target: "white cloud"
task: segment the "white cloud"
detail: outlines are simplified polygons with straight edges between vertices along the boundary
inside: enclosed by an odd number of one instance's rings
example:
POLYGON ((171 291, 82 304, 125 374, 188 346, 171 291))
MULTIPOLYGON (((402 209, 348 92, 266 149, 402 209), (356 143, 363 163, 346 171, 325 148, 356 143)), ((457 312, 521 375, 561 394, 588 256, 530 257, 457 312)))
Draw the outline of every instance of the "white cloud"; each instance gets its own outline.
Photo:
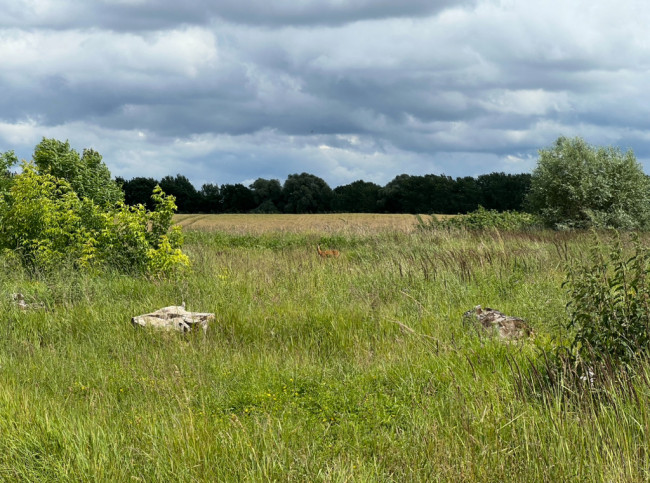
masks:
POLYGON ((24 78, 35 78, 55 75, 65 77, 76 81, 121 80, 122 76, 133 77, 140 75, 146 77, 169 76, 194 77, 203 69, 212 68, 217 60, 217 48, 214 33, 202 28, 181 28, 181 29, 143 34, 119 33, 99 30, 41 31, 20 31, 16 29, 0 31, 0 63, 4 67, 0 75, 12 74, 24 78))
POLYGON ((548 92, 541 89, 533 89, 507 90, 501 89, 491 93, 487 93, 483 100, 478 103, 487 110, 500 113, 509 113, 527 116, 539 116, 547 114, 550 112, 562 112, 570 110, 571 106, 567 92, 548 92))
POLYGON ((0 148, 30 151, 42 136, 69 139, 78 150, 91 145, 103 153, 113 173, 125 176, 183 174, 198 182, 237 182, 262 176, 282 178, 293 172, 313 172, 334 185, 361 179, 384 183, 401 173, 445 172, 454 176, 531 169, 538 149, 550 144, 559 135, 582 136, 594 144, 622 144, 650 158, 648 75, 650 71, 650 12, 640 0, 597 1, 485 0, 478 2, 379 1, 271 2, 259 0, 189 1, 105 0, 101 2, 25 0, 9 3, 0 13, 0 148))
POLYGON ((38 138, 38 131, 39 127, 36 121, 29 119, 28 120, 15 123, 4 122, 0 122, 0 140, 4 141, 4 143, 0 144, 0 150, 3 144, 5 144, 7 148, 1 151, 12 149, 12 146, 21 146, 33 144, 38 138))

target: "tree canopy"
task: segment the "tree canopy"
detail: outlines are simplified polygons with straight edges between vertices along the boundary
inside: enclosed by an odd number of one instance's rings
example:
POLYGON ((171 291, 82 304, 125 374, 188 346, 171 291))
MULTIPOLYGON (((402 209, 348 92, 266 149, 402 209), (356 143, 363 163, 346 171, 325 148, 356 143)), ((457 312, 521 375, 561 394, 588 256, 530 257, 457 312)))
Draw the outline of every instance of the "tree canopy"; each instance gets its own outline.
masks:
POLYGON ((381 187, 374 183, 359 180, 350 184, 338 187, 334 189, 334 193, 333 210, 341 212, 350 212, 373 213, 379 211, 378 201, 381 187))
POLYGON ((121 187, 125 194, 125 203, 129 205, 136 205, 140 204, 144 206, 148 209, 153 209, 153 204, 151 198, 151 194, 156 186, 160 183, 153 178, 137 177, 127 181, 120 178, 116 180, 121 187))
MULTIPOLYGON (((539 151, 538 163, 533 173, 509 174, 495 172, 474 178, 469 176, 454 178, 444 175, 398 175, 384 186, 361 180, 331 189, 323 179, 308 173, 290 174, 283 184, 278 180, 258 178, 251 185, 206 183, 198 191, 185 175, 165 176, 159 181, 153 178, 112 179, 101 155, 93 149, 84 149, 81 155, 70 146, 69 142, 44 138, 35 148, 30 174, 43 177, 51 176, 57 192, 72 192, 81 200, 87 200, 104 209, 117 208, 123 201, 134 209, 140 205, 150 210, 156 209, 150 193, 160 184, 163 192, 173 196, 181 213, 305 213, 350 212, 462 214, 475 211, 478 207, 500 211, 530 211, 538 214, 547 225, 555 227, 612 227, 628 229, 650 228, 650 178, 644 174, 632 151, 622 152, 618 148, 593 146, 578 138, 559 137, 552 146, 539 151)), ((0 194, 6 207, 17 176, 10 170, 18 161, 12 150, 0 154, 0 194)))
POLYGON ((283 194, 285 206, 285 212, 290 213, 313 213, 326 212, 331 210, 332 196, 332 190, 322 178, 307 173, 289 175, 284 185, 283 194))
POLYGON ((189 213, 197 211, 200 203, 199 197, 197 191, 186 176, 178 174, 174 177, 170 176, 166 176, 162 178, 159 184, 160 186, 166 194, 174 196, 178 207, 179 211, 189 213))
POLYGON ((283 185, 276 179, 257 178, 251 185, 205 183, 198 192, 184 175, 166 176, 159 182, 152 178, 137 177, 127 181, 120 178, 118 183, 124 190, 126 203, 133 205, 147 203, 148 194, 154 185, 161 184, 165 192, 176 196, 179 213, 201 212, 206 213, 315 213, 338 212, 395 213, 433 213, 448 214, 467 213, 482 205, 485 209, 508 210, 521 210, 526 193, 530 185, 530 174, 517 174, 493 173, 475 178, 471 177, 453 178, 443 175, 431 175, 415 176, 404 174, 397 176, 383 187, 377 184, 361 180, 331 189, 323 179, 308 173, 290 174, 283 185))
POLYGON ((530 209, 538 213, 547 225, 555 227, 610 227, 626 229, 646 228, 650 227, 650 182, 631 150, 623 153, 618 148, 593 146, 578 137, 574 138, 559 137, 552 146, 539 151, 538 163, 532 175, 528 201, 530 209))

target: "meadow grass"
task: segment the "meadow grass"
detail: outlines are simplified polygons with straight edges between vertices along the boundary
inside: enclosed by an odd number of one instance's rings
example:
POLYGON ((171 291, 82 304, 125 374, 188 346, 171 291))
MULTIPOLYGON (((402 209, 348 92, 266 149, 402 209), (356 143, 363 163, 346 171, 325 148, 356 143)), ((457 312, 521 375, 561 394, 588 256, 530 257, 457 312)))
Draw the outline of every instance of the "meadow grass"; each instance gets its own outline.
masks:
POLYGON ((636 388, 633 394, 613 388, 608 400, 575 401, 562 391, 525 395, 520 389, 517 375, 568 335, 564 332, 566 295, 562 287, 566 260, 582 256, 590 240, 585 235, 548 232, 477 234, 436 230, 319 231, 312 228, 305 231, 187 231, 186 250, 194 266, 184 277, 171 280, 143 280, 108 271, 89 275, 68 270, 47 274, 27 274, 10 259, 3 259, 0 338, 0 480, 17 481, 643 481, 650 478, 647 372, 627 382, 636 388), (207 334, 158 333, 131 327, 130 317, 184 301, 189 309, 217 314, 207 334), (462 313, 479 304, 524 317, 536 332, 534 340, 505 344, 462 322, 462 313), (19 311, 9 299, 12 292, 24 293, 28 301, 45 303, 45 310, 19 311), (342 251, 339 259, 320 259, 315 244, 342 251))

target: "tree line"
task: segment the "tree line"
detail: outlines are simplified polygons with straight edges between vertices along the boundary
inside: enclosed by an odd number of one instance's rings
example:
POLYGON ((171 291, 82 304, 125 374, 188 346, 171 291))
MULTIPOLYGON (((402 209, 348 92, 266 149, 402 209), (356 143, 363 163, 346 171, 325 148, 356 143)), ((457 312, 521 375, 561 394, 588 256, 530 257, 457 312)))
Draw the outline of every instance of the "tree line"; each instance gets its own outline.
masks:
MULTIPOLYGON (((180 213, 309 213, 348 212, 465 214, 483 207, 482 213, 526 211, 538 217, 543 225, 557 229, 585 228, 650 229, 650 180, 631 150, 624 153, 619 148, 590 145, 581 138, 559 137, 552 146, 540 150, 537 166, 531 174, 492 173, 479 176, 453 178, 443 175, 398 175, 384 186, 361 180, 331 189, 323 179, 308 173, 291 174, 282 185, 278 179, 258 179, 247 187, 242 184, 204 184, 198 191, 184 175, 167 176, 160 180, 151 178, 113 179, 100 154, 92 149, 84 149, 81 155, 66 142, 45 138, 36 146, 32 161, 19 163, 14 151, 0 152, 0 249, 4 235, 8 245, 20 247, 22 238, 30 241, 34 253, 48 252, 47 244, 65 248, 71 238, 78 242, 89 236, 78 248, 86 260, 96 249, 97 238, 89 233, 111 220, 119 219, 131 227, 149 227, 154 218, 171 222, 171 207, 174 203, 163 194, 173 195, 180 213), (57 241, 35 242, 35 233, 47 228, 47 223, 57 220, 55 224, 76 219, 70 226, 80 228, 86 221, 94 228, 62 238, 62 228, 46 233, 48 237, 58 234, 57 241), (11 171, 19 164, 22 174, 11 171), (18 234, 27 227, 35 232, 18 234), (144 207, 156 213, 146 215, 144 207)), ((154 246, 171 254, 178 246, 160 236, 154 246)), ((143 244, 136 252, 145 253, 143 244)))
POLYGON ((404 174, 397 176, 384 186, 361 180, 332 189, 324 180, 312 174, 305 173, 289 175, 283 184, 277 179, 258 179, 248 186, 241 184, 204 184, 198 191, 187 178, 180 174, 165 177, 159 180, 149 177, 136 177, 132 179, 116 178, 117 184, 123 189, 125 202, 130 205, 141 204, 150 208, 152 191, 157 184, 164 192, 175 197, 179 213, 318 213, 341 212, 378 213, 429 213, 452 214, 472 212, 481 206, 487 209, 502 211, 523 209, 526 195, 531 185, 531 174, 506 174, 500 171, 475 177, 456 177, 430 174, 417 176, 404 174))

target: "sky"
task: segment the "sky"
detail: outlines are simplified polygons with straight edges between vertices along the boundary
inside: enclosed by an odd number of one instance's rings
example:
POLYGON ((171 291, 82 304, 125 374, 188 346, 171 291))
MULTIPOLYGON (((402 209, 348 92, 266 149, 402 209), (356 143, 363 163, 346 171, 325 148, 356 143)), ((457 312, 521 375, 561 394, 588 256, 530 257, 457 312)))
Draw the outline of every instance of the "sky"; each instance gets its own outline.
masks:
POLYGON ((644 0, 153 0, 0 0, 0 152, 13 149, 19 157, 29 160, 36 144, 44 137, 66 140, 78 151, 91 147, 100 152, 113 175, 128 179, 183 174, 198 188, 203 184, 249 184, 257 178, 285 180, 289 174, 306 172, 323 178, 332 188, 362 179, 384 185, 399 174, 422 175, 476 176, 493 172, 522 173, 534 170, 539 150, 549 146, 560 136, 581 136, 590 144, 632 149, 648 174, 650 167, 650 5, 644 0))

